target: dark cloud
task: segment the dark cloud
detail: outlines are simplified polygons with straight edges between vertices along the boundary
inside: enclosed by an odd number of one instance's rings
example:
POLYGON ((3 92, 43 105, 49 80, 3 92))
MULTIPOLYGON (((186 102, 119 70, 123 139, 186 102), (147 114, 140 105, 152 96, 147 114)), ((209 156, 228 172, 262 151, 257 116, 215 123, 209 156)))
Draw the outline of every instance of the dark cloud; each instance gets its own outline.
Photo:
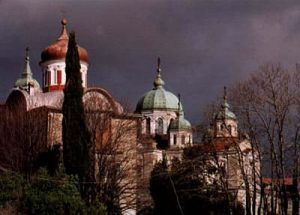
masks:
POLYGON ((27 1, 0 1, 0 70, 2 77, 0 84, 0 95, 2 99, 6 98, 16 79, 22 71, 25 46, 30 46, 31 50, 32 68, 35 76, 40 82, 41 74, 38 64, 41 51, 48 45, 56 39, 60 31, 60 20, 63 14, 69 19, 68 29, 76 31, 79 44, 87 49, 90 57, 89 84, 104 87, 120 100, 127 100, 134 106, 141 95, 152 88, 152 83, 155 75, 156 57, 162 57, 163 78, 166 83, 166 88, 174 93, 181 92, 187 118, 194 123, 198 121, 205 105, 221 93, 223 86, 245 78, 262 64, 268 62, 281 63, 288 68, 292 68, 298 60, 300 53, 299 45, 300 41, 300 2, 292 1, 271 1, 209 0, 195 1, 191 0, 179 1, 170 0, 162 1, 157 0, 145 1, 138 0, 84 1, 39 1, 35 0, 27 1))

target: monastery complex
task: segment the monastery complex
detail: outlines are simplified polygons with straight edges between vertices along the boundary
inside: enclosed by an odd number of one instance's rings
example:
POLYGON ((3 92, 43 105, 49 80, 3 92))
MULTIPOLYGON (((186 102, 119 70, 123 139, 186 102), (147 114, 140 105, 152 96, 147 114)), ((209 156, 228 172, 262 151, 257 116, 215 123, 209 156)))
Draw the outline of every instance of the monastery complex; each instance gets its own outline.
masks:
MULTIPOLYGON (((120 103, 116 101, 108 91, 100 87, 89 88, 87 81, 89 66, 88 51, 82 47, 78 46, 81 69, 82 85, 84 89, 83 101, 85 108, 91 112, 90 120, 96 120, 94 113, 98 111, 102 113, 106 113, 105 126, 101 125, 95 129, 95 156, 96 160, 95 175, 100 174, 97 168, 97 161, 103 155, 101 151, 114 138, 118 139, 119 148, 123 157, 127 156, 131 160, 124 167, 128 174, 124 178, 124 182, 130 180, 131 193, 125 194, 120 201, 123 206, 127 208, 124 214, 135 214, 140 205, 151 204, 151 199, 148 191, 150 174, 156 162, 166 158, 170 163, 174 157, 180 159, 184 148, 198 143, 193 143, 193 131, 191 123, 185 117, 183 105, 180 99, 180 95, 177 96, 167 90, 167 84, 163 79, 163 73, 161 66, 160 59, 158 59, 156 68, 153 72, 153 85, 151 89, 151 80, 149 80, 149 91, 137 98, 136 110, 129 114, 120 103)), ((64 95, 63 91, 66 80, 65 65, 68 42, 67 21, 63 19, 60 34, 56 41, 44 49, 41 54, 40 66, 42 74, 42 84, 33 78, 37 73, 32 73, 28 48, 26 51, 24 69, 19 79, 12 83, 12 89, 5 103, 0 106, 1 114, 8 116, 22 116, 17 123, 8 117, 6 123, 12 126, 24 125, 34 119, 37 126, 39 142, 46 143, 42 148, 46 149, 58 145, 62 146, 62 107, 64 95)), ((244 164, 249 166, 249 177, 251 177, 250 163, 254 161, 251 145, 247 137, 243 137, 239 134, 238 121, 237 117, 230 109, 225 91, 223 102, 215 117, 212 128, 208 132, 211 139, 209 143, 217 151, 219 160, 227 171, 230 188, 236 191, 240 201, 244 202, 245 195, 240 172, 234 159, 236 144, 243 153, 244 164)), ((28 141, 35 141, 29 137, 28 134, 25 138, 28 141)))

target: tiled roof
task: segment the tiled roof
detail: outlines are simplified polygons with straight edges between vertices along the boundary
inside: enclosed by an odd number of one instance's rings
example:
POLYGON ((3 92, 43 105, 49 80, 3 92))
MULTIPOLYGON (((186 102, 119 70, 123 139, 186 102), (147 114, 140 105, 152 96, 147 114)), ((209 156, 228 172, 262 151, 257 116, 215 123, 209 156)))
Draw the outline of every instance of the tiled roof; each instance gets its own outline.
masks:
MULTIPOLYGON (((276 184, 283 184, 284 182, 284 185, 292 185, 293 183, 293 178, 286 178, 282 179, 273 179, 273 183, 276 184)), ((263 177, 262 180, 263 183, 266 184, 270 184, 272 183, 272 179, 267 177, 263 177)))
POLYGON ((208 151, 213 151, 218 152, 225 151, 231 148, 232 147, 236 147, 239 142, 238 138, 228 137, 221 137, 219 138, 215 138, 210 142, 204 145, 205 150, 208 151))

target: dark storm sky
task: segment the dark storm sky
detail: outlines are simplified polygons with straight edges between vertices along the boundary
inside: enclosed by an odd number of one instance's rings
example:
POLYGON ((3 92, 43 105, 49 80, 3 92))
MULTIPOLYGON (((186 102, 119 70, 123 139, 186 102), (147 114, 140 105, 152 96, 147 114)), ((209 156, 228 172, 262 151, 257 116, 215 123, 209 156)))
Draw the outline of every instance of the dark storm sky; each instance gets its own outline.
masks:
POLYGON ((260 66, 265 63, 280 63, 291 70, 300 58, 300 1, 224 0, 98 0, 89 1, 36 0, 0 0, 0 98, 4 102, 15 80, 19 77, 23 67, 25 47, 30 46, 31 65, 35 78, 41 83, 41 72, 38 65, 41 51, 58 37, 61 29, 60 21, 63 13, 68 20, 68 29, 76 31, 78 43, 88 50, 90 61, 88 80, 89 86, 99 86, 108 90, 113 96, 122 101, 126 100, 134 107, 139 98, 147 91, 151 89, 153 80, 155 76, 156 58, 160 56, 162 60, 162 77, 166 83, 165 88, 176 94, 181 93, 186 116, 193 123, 198 122, 205 105, 221 94, 223 86, 232 84, 238 80, 243 80, 260 66))

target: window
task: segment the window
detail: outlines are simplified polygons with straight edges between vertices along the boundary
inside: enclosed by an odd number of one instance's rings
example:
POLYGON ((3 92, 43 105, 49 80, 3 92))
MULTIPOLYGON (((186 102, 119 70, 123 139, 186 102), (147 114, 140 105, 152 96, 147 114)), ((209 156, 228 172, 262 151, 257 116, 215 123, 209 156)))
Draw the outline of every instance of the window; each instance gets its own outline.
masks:
POLYGON ((181 138, 181 144, 185 144, 185 135, 182 135, 181 138))
POLYGON ((44 86, 47 86, 47 70, 44 70, 43 77, 44 82, 44 86))
POLYGON ((177 143, 177 135, 175 133, 173 137, 174 139, 174 145, 178 144, 177 143))
POLYGON ((174 120, 175 119, 171 118, 168 126, 168 131, 169 133, 170 125, 172 125, 174 120))
POLYGON ((163 134, 163 120, 160 118, 158 118, 156 124, 156 133, 161 134, 163 134))
POLYGON ((56 84, 57 82, 57 72, 56 68, 53 72, 53 84, 56 84))
POLYGON ((224 129, 224 125, 222 123, 221 125, 221 131, 225 130, 224 129))
POLYGON ((231 125, 228 125, 228 128, 229 134, 232 134, 232 129, 231 125))
POLYGON ((151 130, 151 120, 152 119, 148 118, 146 120, 146 133, 149 134, 150 134, 151 130))
POLYGON ((57 70, 57 84, 60 85, 61 85, 61 70, 57 70))
POLYGON ((51 84, 51 71, 47 71, 47 85, 50 86, 51 84))

